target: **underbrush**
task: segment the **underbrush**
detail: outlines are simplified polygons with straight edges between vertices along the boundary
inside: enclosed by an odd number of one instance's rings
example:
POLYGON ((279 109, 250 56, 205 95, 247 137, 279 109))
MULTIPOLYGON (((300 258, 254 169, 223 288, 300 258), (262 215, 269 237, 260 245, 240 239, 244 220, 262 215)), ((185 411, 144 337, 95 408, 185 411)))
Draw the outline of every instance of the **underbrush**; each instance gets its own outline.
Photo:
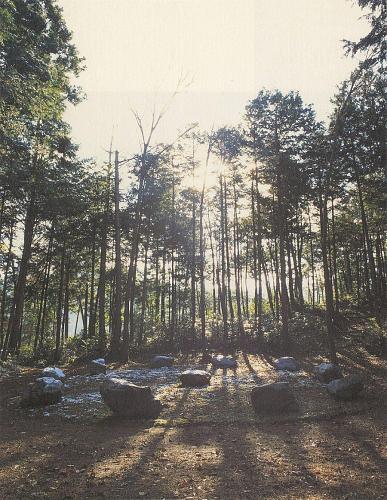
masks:
MULTIPOLYGON (((227 339, 224 334, 223 324, 220 318, 212 318, 207 322, 206 329, 205 342, 201 341, 200 320, 193 331, 188 320, 173 331, 165 325, 152 323, 143 325, 144 342, 142 346, 131 345, 129 352, 129 358, 134 361, 145 362, 154 354, 185 354, 206 351, 230 353, 241 350, 277 355, 308 355, 317 354, 327 356, 327 347, 324 310, 306 308, 302 311, 293 312, 289 320, 289 346, 285 352, 282 347, 281 322, 277 320, 267 311, 263 314, 260 334, 252 321, 244 321, 242 326, 235 321, 228 324, 227 339)), ((385 355, 386 337, 386 330, 381 328, 375 318, 367 316, 361 312, 350 308, 335 315, 335 330, 337 349, 363 347, 371 354, 381 356, 385 355)), ((106 357, 109 361, 109 351, 103 352, 100 348, 98 338, 70 337, 61 348, 60 364, 83 364, 97 357, 106 357)), ((35 353, 32 345, 24 344, 18 355, 13 361, 25 366, 46 366, 55 362, 55 340, 49 336, 35 353)))

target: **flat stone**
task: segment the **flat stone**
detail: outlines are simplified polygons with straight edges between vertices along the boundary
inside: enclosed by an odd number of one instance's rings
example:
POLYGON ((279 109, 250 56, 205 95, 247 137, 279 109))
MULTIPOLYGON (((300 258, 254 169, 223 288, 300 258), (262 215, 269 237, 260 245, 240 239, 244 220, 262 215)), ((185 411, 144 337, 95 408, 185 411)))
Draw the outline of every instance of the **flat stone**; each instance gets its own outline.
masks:
POLYGON ((187 387, 199 387, 209 385, 211 379, 211 375, 208 371, 200 370, 193 369, 191 370, 187 370, 180 374, 180 379, 182 386, 187 387))
POLYGON ((42 370, 41 376, 44 377, 51 377, 58 380, 64 380, 65 376, 64 372, 60 369, 56 367, 47 367, 42 370))
POLYGON ((320 363, 322 364, 318 365, 316 371, 317 377, 320 381, 324 383, 328 383, 333 380, 337 379, 342 378, 342 373, 339 367, 336 365, 332 363, 320 363))
POLYGON ((102 383, 100 387, 100 393, 104 402, 116 415, 125 416, 133 418, 156 418, 160 413, 162 406, 159 400, 155 399, 149 386, 139 386, 131 383, 124 379, 118 378, 107 378, 102 383))
POLYGON ((151 367, 154 368, 168 367, 172 366, 174 362, 174 358, 172 356, 158 355, 156 357, 155 355, 151 361, 151 367))
POLYGON ((63 393, 63 383, 59 380, 52 377, 42 377, 36 379, 34 383, 30 383, 25 393, 22 397, 21 402, 21 407, 27 407, 44 406, 57 403, 61 400, 63 393))
POLYGON ((266 384, 254 387, 251 392, 251 401, 255 412, 259 414, 276 414, 284 412, 298 411, 298 406, 289 384, 285 382, 277 382, 275 383, 266 384))
POLYGON ((212 365, 216 368, 228 368, 233 369, 237 368, 238 362, 231 356, 218 355, 213 357, 212 357, 211 361, 212 365))
POLYGON ((275 367, 277 370, 292 371, 298 371, 300 368, 298 362, 292 357, 283 357, 279 358, 274 361, 275 367))
POLYGON ((327 392, 337 399, 342 400, 354 400, 363 389, 364 385, 362 379, 359 375, 353 375, 351 376, 333 380, 327 385, 327 392))

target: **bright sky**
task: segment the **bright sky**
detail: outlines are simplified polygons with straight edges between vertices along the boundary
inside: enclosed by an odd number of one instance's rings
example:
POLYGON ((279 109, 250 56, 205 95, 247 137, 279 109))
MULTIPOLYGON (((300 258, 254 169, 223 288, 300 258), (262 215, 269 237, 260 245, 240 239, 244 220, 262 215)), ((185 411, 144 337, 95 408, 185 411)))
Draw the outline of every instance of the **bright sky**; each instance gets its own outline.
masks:
POLYGON ((187 91, 177 97, 157 133, 156 140, 173 141, 178 129, 183 130, 187 124, 197 121, 203 130, 224 125, 236 125, 240 120, 248 100, 253 98, 262 87, 284 91, 299 90, 306 103, 314 103, 319 117, 323 119, 330 113, 330 100, 338 83, 348 77, 356 62, 343 56, 342 38, 355 40, 368 31, 367 21, 358 18, 363 14, 356 4, 350 0, 59 0, 68 26, 74 33, 74 41, 81 55, 85 57, 87 69, 81 75, 78 82, 87 94, 87 101, 67 111, 66 118, 72 126, 74 139, 81 145, 81 155, 104 160, 114 125, 114 146, 125 156, 138 151, 138 135, 130 109, 135 108, 143 117, 148 117, 154 105, 166 101, 182 72, 194 80, 187 91))

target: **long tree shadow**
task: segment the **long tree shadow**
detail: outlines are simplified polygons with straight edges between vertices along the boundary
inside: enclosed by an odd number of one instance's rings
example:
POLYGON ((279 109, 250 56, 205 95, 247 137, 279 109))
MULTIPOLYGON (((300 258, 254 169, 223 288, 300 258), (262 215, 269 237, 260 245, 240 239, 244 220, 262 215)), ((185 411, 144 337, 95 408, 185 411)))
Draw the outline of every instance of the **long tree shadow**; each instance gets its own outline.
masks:
MULTIPOLYGON (((22 413, 17 421, 18 425, 26 436, 25 446, 21 446, 25 439, 13 431, 1 442, 1 460, 4 474, 11 466, 13 473, 3 481, 4 492, 13 490, 15 484, 24 484, 13 470, 14 464, 22 458, 24 467, 29 466, 31 469, 28 475, 35 484, 30 490, 39 489, 39 478, 42 470, 48 475, 55 464, 55 470, 64 471, 56 483, 66 483, 66 491, 70 496, 73 489, 95 480, 86 478, 90 473, 94 477, 94 468, 108 467, 117 462, 131 450, 131 443, 136 443, 139 438, 147 444, 137 464, 131 466, 131 475, 136 476, 145 467, 152 450, 157 448, 167 432, 173 427, 173 421, 180 413, 189 395, 190 389, 183 391, 182 396, 172 409, 166 409, 167 417, 159 426, 153 420, 134 420, 126 418, 110 416, 98 420, 92 419, 78 419, 72 422, 60 416, 51 416, 48 420, 42 416, 30 416, 22 413), (73 484, 67 484, 69 474, 78 467, 86 472, 79 474, 73 484), (81 465, 73 465, 74 469, 67 469, 67 464, 78 464, 81 460, 81 465), (151 438, 141 439, 144 433, 151 438), (151 429, 156 429, 155 433, 146 433, 151 429), (72 432, 75 427, 77 433, 72 432)), ((85 492, 84 498, 94 498, 94 494, 89 497, 85 492)), ((104 481, 110 481, 108 472, 104 481)))
POLYGON ((272 356, 265 353, 259 353, 259 356, 264 363, 269 366, 275 369, 276 368, 273 357, 272 356))
POLYGON ((246 352, 243 352, 242 355, 243 359, 245 363, 255 382, 258 384, 262 383, 262 378, 258 376, 257 372, 253 367, 250 362, 248 355, 247 356, 246 352))

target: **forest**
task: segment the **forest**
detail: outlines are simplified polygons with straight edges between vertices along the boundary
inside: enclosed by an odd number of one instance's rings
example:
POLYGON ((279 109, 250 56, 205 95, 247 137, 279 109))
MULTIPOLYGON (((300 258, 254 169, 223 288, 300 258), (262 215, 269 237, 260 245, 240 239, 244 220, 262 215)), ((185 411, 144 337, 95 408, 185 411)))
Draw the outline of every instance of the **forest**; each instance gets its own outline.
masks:
MULTIPOLYGON (((0 0, 0 499, 167 499, 298 500, 386 498, 387 265, 386 242, 386 9, 385 0, 332 1, 296 0, 236 2, 232 0, 0 0), (78 80, 89 68, 74 39, 105 47, 110 63, 120 39, 132 57, 139 42, 144 61, 154 45, 169 47, 159 28, 176 30, 176 46, 195 49, 205 68, 207 59, 201 49, 211 45, 210 58, 223 53, 232 30, 225 29, 217 41, 215 24, 231 22, 243 50, 242 31, 249 29, 238 9, 247 9, 248 18, 264 6, 272 17, 253 20, 275 33, 283 21, 285 39, 291 48, 301 18, 312 23, 328 47, 333 36, 341 57, 352 69, 330 97, 329 117, 322 120, 317 87, 315 106, 297 90, 258 87, 241 108, 238 122, 205 126, 187 119, 178 102, 187 94, 194 104, 190 75, 182 72, 163 105, 154 104, 150 117, 142 108, 126 107, 134 127, 124 133, 138 138, 138 148, 123 147, 116 129, 99 144, 97 124, 90 117, 81 142, 76 140, 76 119, 67 120, 69 108, 76 114, 88 99, 78 80), (340 13, 361 12, 367 31, 359 39, 337 40, 334 29, 348 22, 340 13), (160 131, 169 132, 168 118, 175 109, 186 125, 173 128, 169 140, 160 140, 160 131), (90 135, 96 152, 90 159, 82 150, 90 135), (104 13, 123 21, 120 30, 104 13)), ((298 59, 319 64, 306 28, 298 59)), ((102 50, 91 78, 113 79, 102 50)), ((102 92, 100 120, 108 121, 108 109, 114 107, 112 94, 102 92)), ((275 76, 281 84, 282 65, 275 76)), ((283 64, 287 53, 280 46, 283 64)), ((114 64, 124 65, 117 54, 114 64)))
MULTIPOLYGON (((352 308, 372 317, 381 330, 386 320, 385 184, 386 172, 385 142, 384 7, 381 1, 359 2, 372 9, 370 33, 358 42, 346 42, 348 56, 361 53, 364 59, 332 97, 332 111, 328 124, 317 121, 312 105, 305 104, 300 93, 261 89, 245 106, 242 123, 202 132, 198 124, 189 125, 168 144, 154 144, 152 139, 169 106, 155 112, 148 127, 139 114, 133 111, 142 141, 141 148, 129 158, 120 158, 118 151, 108 151, 103 166, 79 157, 68 125, 62 120, 65 107, 83 100, 82 90, 73 85, 73 77, 84 69, 60 10, 53 2, 8 1, 1 7, 1 191, 0 195, 1 275, 0 342, 2 361, 13 355, 32 364, 42 359, 55 361, 92 351, 123 361, 143 349, 205 349, 215 345, 271 345, 285 353, 298 339, 298 331, 311 314, 321 318, 319 336, 332 360, 336 359, 335 338, 343 328, 342 312, 352 308)), ((185 84, 179 80, 175 98, 185 84)))

